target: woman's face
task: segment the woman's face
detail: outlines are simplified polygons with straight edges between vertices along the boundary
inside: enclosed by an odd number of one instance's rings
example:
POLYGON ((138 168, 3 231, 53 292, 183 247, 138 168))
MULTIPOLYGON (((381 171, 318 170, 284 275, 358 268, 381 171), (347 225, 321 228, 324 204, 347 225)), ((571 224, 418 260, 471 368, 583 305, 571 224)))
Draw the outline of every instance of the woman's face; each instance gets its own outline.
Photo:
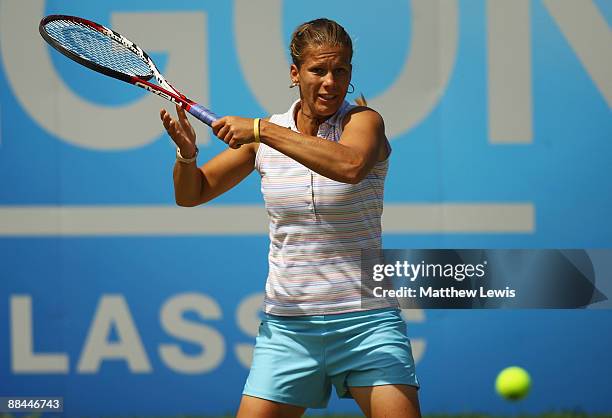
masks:
POLYGON ((315 118, 326 118, 332 115, 339 109, 343 102, 347 92, 351 78, 352 67, 350 61, 350 52, 347 47, 323 46, 322 47, 308 48, 305 52, 300 68, 294 65, 291 66, 291 75, 292 81, 298 81, 302 102, 302 111, 315 118))

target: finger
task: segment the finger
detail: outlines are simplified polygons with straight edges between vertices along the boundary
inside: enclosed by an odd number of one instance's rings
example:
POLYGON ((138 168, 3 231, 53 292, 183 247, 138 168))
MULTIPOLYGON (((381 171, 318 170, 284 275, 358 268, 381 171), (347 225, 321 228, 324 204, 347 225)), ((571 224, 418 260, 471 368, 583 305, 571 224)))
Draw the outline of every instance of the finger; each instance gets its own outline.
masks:
POLYGON ((171 121, 168 126, 167 132, 173 139, 177 139, 178 135, 178 133, 176 129, 175 121, 171 121))
POLYGON ((235 149, 239 149, 242 144, 236 140, 232 138, 229 142, 228 145, 229 143, 230 148, 235 149))
POLYGON ((171 121, 168 125, 167 132, 174 142, 178 144, 180 142, 179 140, 179 136, 176 129, 176 123, 175 121, 171 121))
POLYGON ((169 128, 170 123, 172 119, 171 118, 167 112, 166 111, 162 117, 162 122, 164 126, 164 127, 167 131, 169 128))
POLYGON ((169 113, 164 109, 163 108, 160 112, 160 117, 166 128, 168 126, 166 126, 172 118, 171 117, 169 113))
POLYGON ((187 120, 187 117, 184 109, 180 106, 175 104, 175 106, 179 121, 183 120, 187 120))
POLYGON ((163 122, 164 126, 168 132, 169 133, 170 133, 172 125, 174 121, 174 120, 168 113, 165 117, 163 122))
POLYGON ((175 104, 178 117, 178 120, 182 128, 183 128, 185 132, 188 132, 192 130, 191 125, 188 119, 187 118, 185 110, 181 107, 175 104))
POLYGON ((216 136, 225 141, 226 142, 228 141, 226 140, 232 139, 227 137, 230 132, 230 127, 227 125, 225 125, 220 128, 216 134, 216 136))
POLYGON ((217 134, 217 133, 226 123, 226 117, 223 117, 213 122, 211 126, 216 136, 217 134))

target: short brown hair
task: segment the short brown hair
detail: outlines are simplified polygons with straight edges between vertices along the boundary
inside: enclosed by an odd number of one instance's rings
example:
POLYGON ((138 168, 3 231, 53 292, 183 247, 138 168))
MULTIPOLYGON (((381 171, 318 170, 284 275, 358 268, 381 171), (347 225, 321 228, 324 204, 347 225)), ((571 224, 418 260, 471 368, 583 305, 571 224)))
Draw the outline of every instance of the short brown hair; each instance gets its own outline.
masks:
POLYGON ((349 51, 349 63, 352 58, 353 52, 352 41, 350 37, 343 27, 335 21, 325 18, 319 18, 302 24, 296 28, 292 35, 289 48, 293 63, 299 68, 303 60, 305 50, 311 47, 333 46, 346 47, 349 51))

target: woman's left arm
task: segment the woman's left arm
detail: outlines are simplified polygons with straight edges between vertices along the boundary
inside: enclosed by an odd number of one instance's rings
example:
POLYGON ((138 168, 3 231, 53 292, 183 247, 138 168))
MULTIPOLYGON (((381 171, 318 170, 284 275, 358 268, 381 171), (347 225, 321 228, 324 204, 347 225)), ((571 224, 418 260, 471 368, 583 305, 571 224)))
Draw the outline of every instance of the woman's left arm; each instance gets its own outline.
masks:
MULTIPOLYGON (((368 108, 364 108, 351 113, 346 117, 343 132, 339 141, 335 142, 313 136, 302 134, 261 119, 260 130, 260 138, 261 142, 294 159, 317 173, 336 181, 355 184, 362 180, 386 151, 386 142, 383 119, 378 113, 368 108)), ((254 140, 252 119, 248 119, 237 117, 227 117, 219 120, 213 124, 214 133, 232 147, 236 147, 254 140)))

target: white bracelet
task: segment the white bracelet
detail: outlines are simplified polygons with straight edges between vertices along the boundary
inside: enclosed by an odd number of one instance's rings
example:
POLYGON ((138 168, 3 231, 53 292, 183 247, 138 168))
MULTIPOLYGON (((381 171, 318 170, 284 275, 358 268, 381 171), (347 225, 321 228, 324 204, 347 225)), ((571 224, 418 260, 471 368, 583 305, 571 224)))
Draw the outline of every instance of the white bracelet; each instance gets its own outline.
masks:
POLYGON ((195 153, 193 157, 191 158, 183 158, 180 152, 180 148, 177 147, 176 152, 176 158, 178 162, 187 164, 196 161, 199 151, 198 147, 196 145, 195 148, 195 153))

